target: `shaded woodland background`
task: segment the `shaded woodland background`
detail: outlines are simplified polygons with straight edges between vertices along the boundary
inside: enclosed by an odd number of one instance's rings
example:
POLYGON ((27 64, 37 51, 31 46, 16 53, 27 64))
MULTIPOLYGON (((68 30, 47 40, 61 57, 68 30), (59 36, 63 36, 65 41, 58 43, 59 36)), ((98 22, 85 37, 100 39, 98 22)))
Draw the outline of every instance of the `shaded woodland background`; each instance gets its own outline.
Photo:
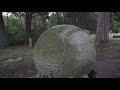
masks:
MULTIPOLYGON (((10 45, 27 45, 28 43, 28 39, 31 38, 32 38, 33 42, 33 46, 34 45, 38 38, 44 31, 53 26, 63 24, 69 24, 77 26, 81 28, 89 30, 91 34, 95 34, 96 33, 98 18, 99 12, 0 12, 0 30, 1 28, 0 37, 0 47, 2 47, 10 45)), ((119 32, 120 26, 120 13, 118 12, 110 12, 110 30, 113 32, 119 32)))

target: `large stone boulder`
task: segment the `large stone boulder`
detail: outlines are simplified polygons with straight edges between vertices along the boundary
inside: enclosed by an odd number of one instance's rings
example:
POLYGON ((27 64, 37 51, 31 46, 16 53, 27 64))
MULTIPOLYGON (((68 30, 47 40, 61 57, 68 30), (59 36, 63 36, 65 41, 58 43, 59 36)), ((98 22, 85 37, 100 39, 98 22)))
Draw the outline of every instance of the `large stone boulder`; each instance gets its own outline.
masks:
POLYGON ((57 25, 45 31, 39 38, 36 43, 34 48, 33 57, 36 67, 38 71, 37 77, 44 78, 70 78, 68 77, 78 78, 87 77, 88 74, 94 69, 96 57, 96 53, 94 45, 92 40, 87 30, 82 30, 82 29, 72 25, 57 25))

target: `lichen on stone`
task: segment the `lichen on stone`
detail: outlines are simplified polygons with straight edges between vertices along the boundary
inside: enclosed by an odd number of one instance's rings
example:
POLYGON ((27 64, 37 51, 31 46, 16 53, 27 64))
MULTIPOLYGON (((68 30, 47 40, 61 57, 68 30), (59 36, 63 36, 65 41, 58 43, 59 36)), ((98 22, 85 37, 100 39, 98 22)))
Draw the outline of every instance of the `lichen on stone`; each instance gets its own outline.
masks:
POLYGON ((55 78, 60 77, 58 78, 75 77, 81 77, 85 75, 85 74, 88 75, 94 67, 95 65, 96 53, 94 45, 92 40, 90 37, 88 32, 77 27, 72 25, 59 25, 52 27, 44 32, 39 38, 36 43, 34 49, 33 56, 35 63, 37 69, 40 76, 38 77, 44 78, 42 77, 48 78, 46 77, 51 78, 49 77, 55 78), (56 72, 57 71, 59 72, 56 72))

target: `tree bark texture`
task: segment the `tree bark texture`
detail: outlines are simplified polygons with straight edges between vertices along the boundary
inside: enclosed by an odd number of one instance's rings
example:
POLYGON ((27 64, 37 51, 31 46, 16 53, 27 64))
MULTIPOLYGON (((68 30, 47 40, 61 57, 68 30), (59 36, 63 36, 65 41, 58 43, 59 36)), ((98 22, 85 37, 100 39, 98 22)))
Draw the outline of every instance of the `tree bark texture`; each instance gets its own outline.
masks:
POLYGON ((2 12, 0 12, 0 48, 2 46, 3 47, 7 45, 8 45, 8 40, 7 35, 5 29, 4 20, 3 19, 2 12))
POLYGON ((101 43, 108 42, 109 40, 109 30, 110 16, 110 12, 100 12, 98 17, 98 21, 96 35, 96 41, 98 44, 101 43))
POLYGON ((32 12, 26 12, 26 43, 29 44, 29 38, 32 38, 32 32, 31 28, 32 18, 32 12))

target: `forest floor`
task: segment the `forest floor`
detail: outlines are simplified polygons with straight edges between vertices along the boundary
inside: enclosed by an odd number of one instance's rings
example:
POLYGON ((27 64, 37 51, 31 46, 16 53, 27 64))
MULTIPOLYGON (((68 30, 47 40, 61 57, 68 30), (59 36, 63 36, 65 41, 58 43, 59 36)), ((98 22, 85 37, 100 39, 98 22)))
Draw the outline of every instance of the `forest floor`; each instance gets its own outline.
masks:
POLYGON ((97 69, 96 67, 97 71, 97 77, 100 78, 120 78, 120 40, 111 40, 109 44, 103 43, 105 44, 100 45, 97 49, 97 65, 96 63, 97 69))
MULTIPOLYGON (((20 45, 18 46, 14 46, 8 47, 4 49, 0 49, 0 78, 27 78, 34 77, 37 73, 37 71, 32 58, 33 54, 32 55, 33 48, 28 48, 24 46, 20 45)), ((115 38, 117 39, 112 38, 112 35, 110 35, 110 39, 111 41, 107 44, 105 43, 100 45, 97 49, 97 59, 96 57, 97 63, 96 61, 97 69, 96 67, 97 73, 97 78, 120 78, 120 39, 115 38)), ((91 36, 94 37, 94 36, 95 35, 91 36)))
POLYGON ((33 48, 28 48, 24 46, 10 46, 12 47, 8 47, 4 49, 0 49, 0 78, 21 78, 34 77, 37 73, 37 71, 32 58, 32 54, 33 48))

